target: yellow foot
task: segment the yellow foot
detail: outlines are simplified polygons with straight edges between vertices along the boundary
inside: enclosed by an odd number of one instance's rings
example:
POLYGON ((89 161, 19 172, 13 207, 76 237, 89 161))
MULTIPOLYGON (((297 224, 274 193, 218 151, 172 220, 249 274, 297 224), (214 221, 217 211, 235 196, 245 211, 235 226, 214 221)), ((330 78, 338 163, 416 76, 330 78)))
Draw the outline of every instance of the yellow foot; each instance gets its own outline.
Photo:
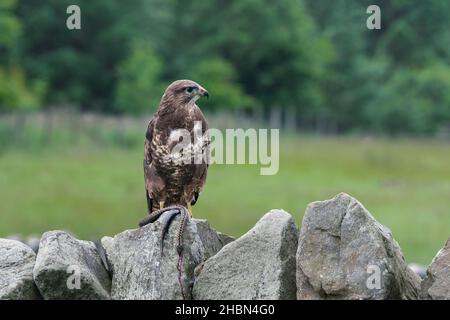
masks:
POLYGON ((160 201, 162 202, 159 202, 159 209, 163 209, 164 207, 164 201, 160 201))
POLYGON ((187 208, 189 212, 190 216, 191 219, 193 216, 192 211, 192 207, 189 201, 187 204, 187 208))

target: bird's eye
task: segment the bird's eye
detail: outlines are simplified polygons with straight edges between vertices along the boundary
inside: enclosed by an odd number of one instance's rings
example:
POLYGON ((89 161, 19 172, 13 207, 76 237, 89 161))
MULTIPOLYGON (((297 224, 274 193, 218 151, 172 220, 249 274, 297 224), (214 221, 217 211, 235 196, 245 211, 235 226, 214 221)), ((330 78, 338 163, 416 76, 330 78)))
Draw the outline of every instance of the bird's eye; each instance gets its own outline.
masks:
POLYGON ((188 93, 192 93, 194 89, 194 87, 187 87, 186 90, 188 93))

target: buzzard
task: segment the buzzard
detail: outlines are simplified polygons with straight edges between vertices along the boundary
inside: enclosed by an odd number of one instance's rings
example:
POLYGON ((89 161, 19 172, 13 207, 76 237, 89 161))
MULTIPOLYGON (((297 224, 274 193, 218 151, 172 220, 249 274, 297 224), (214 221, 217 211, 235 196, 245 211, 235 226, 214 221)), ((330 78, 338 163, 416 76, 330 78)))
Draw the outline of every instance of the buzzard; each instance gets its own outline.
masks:
POLYGON ((175 213, 187 214, 192 217, 192 209, 190 205, 194 205, 197 201, 206 179, 208 167, 207 161, 194 161, 195 152, 208 153, 209 139, 205 133, 209 126, 200 108, 195 104, 200 97, 209 97, 208 91, 192 80, 177 80, 168 86, 161 99, 158 109, 149 123, 145 138, 144 153, 144 173, 148 215, 139 225, 142 226, 156 220, 163 212, 171 210, 175 213), (200 124, 201 130, 201 141, 190 141, 190 148, 182 149, 178 154, 173 151, 175 146, 179 145, 180 138, 177 134, 181 129, 190 133, 189 140, 195 136, 194 132, 200 124), (184 160, 188 159, 193 161, 180 161, 180 153, 184 160))

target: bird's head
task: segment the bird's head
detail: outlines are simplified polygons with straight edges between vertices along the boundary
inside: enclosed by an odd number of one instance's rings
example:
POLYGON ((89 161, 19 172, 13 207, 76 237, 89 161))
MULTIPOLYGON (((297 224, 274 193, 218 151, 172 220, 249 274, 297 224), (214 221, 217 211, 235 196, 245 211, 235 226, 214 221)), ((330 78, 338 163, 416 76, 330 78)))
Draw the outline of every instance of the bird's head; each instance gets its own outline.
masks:
POLYGON ((178 105, 187 105, 194 104, 199 98, 204 97, 209 97, 209 92, 197 83, 193 81, 189 80, 177 80, 170 84, 165 91, 162 99, 162 103, 165 99, 167 102, 174 103, 178 105))

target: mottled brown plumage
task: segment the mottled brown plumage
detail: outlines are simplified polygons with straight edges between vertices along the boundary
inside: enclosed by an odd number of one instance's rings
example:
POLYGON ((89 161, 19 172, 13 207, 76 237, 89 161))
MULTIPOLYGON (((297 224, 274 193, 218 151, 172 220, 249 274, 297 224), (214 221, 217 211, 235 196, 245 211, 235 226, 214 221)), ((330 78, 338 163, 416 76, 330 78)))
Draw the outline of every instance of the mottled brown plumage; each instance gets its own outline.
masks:
MULTIPOLYGON (((203 135, 208 128, 206 120, 199 107, 195 104, 196 100, 203 96, 209 96, 208 92, 198 84, 189 80, 178 80, 169 85, 162 97, 157 111, 149 123, 145 139, 144 162, 145 185, 148 209, 149 214, 156 210, 173 205, 180 205, 189 207, 196 202, 206 180, 208 165, 205 161, 199 164, 189 163, 189 164, 177 162, 173 156, 173 148, 180 142, 172 134, 179 129, 187 129, 193 138, 194 124, 200 121, 203 135)), ((200 144, 203 151, 208 148, 209 138, 200 144)), ((190 156, 187 150, 183 150, 183 156, 190 156)))

